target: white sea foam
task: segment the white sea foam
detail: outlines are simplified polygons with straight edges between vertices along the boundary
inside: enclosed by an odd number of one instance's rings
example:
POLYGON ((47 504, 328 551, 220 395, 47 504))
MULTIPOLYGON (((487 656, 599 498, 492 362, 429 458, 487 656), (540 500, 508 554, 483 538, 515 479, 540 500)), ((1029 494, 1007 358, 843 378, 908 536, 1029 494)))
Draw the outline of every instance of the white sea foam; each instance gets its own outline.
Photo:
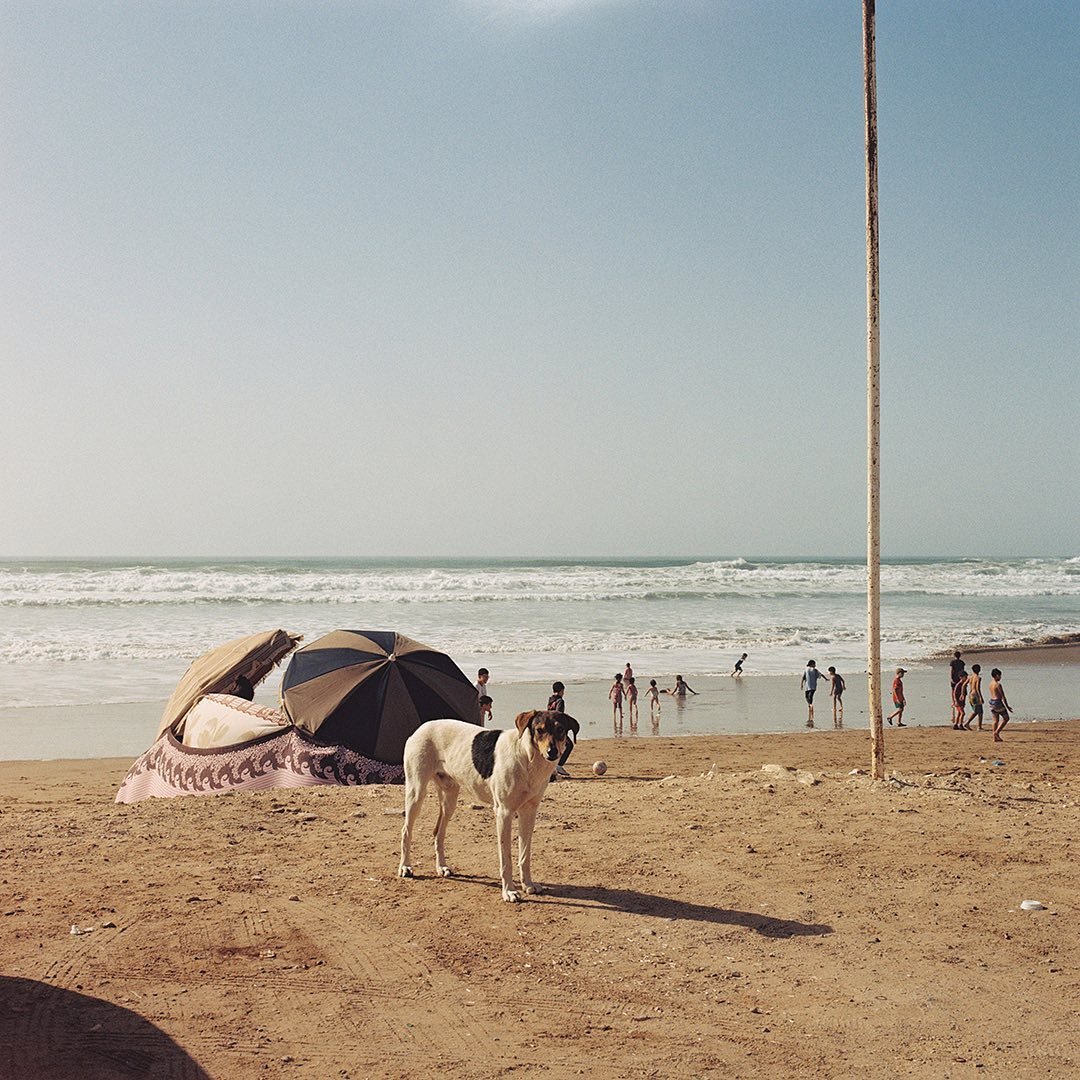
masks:
MULTIPOLYGON (((625 600, 669 601, 687 599, 814 597, 861 595, 865 588, 865 568, 854 562, 752 562, 742 559, 652 565, 585 562, 430 566, 338 566, 274 563, 256 564, 51 566, 47 564, 0 564, 0 606, 41 606, 243 604, 374 604, 390 602, 456 603, 539 600, 567 603, 625 600)), ((1030 559, 1026 560, 955 560, 888 564, 881 569, 884 594, 942 596, 1080 596, 1077 559, 1030 559)))
MULTIPOLYGON (((278 625, 312 638, 337 627, 395 629, 449 652, 464 668, 495 660, 503 678, 549 680, 553 672, 605 678, 631 658, 656 671, 727 674, 733 657, 748 650, 754 671, 798 672, 808 655, 852 667, 865 656, 865 567, 852 560, 735 560, 389 560, 86 562, 0 562, 0 660, 5 670, 0 706, 62 700, 120 700, 163 694, 192 658, 229 639, 278 625)), ((928 560, 890 563, 883 568, 882 647, 886 661, 909 659, 963 643, 1012 644, 1080 630, 1080 557, 1071 558, 928 560)))

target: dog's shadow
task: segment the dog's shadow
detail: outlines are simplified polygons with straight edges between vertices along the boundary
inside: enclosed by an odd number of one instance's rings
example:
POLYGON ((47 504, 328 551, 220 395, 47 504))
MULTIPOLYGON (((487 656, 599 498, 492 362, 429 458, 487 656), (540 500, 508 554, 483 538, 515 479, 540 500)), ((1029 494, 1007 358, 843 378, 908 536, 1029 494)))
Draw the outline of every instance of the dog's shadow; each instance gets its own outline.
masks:
MULTIPOLYGON (((631 890, 569 884, 543 884, 541 892, 525 901, 600 908, 659 919, 692 921, 746 927, 765 937, 780 939, 803 936, 824 936, 833 933, 833 926, 820 923, 808 923, 739 910, 692 903, 674 898, 631 890)), ((454 874, 455 879, 490 884, 490 880, 476 876, 454 874)), ((500 888, 496 881, 493 887, 500 888)))
POLYGON ((830 925, 777 918, 757 913, 693 903, 665 896, 632 890, 568 884, 547 885, 539 897, 555 903, 567 902, 585 906, 597 906, 627 913, 663 919, 685 920, 745 927, 769 938, 787 938, 799 936, 823 936, 834 932, 830 925))

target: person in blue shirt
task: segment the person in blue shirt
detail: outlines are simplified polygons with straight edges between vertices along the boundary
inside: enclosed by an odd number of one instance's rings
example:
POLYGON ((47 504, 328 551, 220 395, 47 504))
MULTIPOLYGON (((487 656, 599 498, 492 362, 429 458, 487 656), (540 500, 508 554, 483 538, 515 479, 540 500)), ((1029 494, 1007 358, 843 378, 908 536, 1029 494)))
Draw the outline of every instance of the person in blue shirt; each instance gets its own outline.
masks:
POLYGON ((807 665, 801 680, 801 684, 808 707, 808 714, 807 727, 814 727, 814 709, 813 700, 819 680, 825 676, 817 669, 815 659, 807 660, 807 665))

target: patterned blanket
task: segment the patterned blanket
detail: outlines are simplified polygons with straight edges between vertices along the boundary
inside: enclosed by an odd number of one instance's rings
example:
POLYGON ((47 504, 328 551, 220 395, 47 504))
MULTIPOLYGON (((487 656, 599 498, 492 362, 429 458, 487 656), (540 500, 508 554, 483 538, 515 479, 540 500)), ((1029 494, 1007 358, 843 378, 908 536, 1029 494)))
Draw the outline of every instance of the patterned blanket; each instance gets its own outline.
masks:
POLYGON ((218 794, 223 792, 312 786, 404 783, 404 773, 401 765, 389 765, 363 756, 344 746, 325 746, 292 726, 282 732, 272 733, 232 747, 201 749, 184 746, 168 731, 133 763, 116 796, 117 803, 129 803, 150 797, 218 794))

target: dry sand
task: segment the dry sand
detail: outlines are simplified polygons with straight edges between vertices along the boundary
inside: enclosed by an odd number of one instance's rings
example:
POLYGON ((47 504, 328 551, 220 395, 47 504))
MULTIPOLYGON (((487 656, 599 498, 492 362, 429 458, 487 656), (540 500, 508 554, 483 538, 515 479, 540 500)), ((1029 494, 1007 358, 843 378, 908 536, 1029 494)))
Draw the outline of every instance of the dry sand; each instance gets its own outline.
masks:
POLYGON ((888 766, 903 778, 879 783, 848 772, 869 762, 866 731, 583 742, 569 762, 576 779, 549 788, 535 839, 534 872, 552 891, 516 906, 499 900, 491 811, 462 804, 451 831, 450 854, 462 876, 436 880, 425 856, 416 881, 395 877, 402 790, 379 787, 178 799, 118 807, 112 800, 128 761, 0 763, 0 1076, 22 1080, 151 1077, 485 1077, 1064 1076, 1078 1073, 1080 721, 1009 727, 1005 743, 945 728, 886 730, 888 766), (586 774, 596 756, 610 764, 602 780, 586 774), (1047 910, 1020 911, 1025 899, 1043 900, 1047 910))

